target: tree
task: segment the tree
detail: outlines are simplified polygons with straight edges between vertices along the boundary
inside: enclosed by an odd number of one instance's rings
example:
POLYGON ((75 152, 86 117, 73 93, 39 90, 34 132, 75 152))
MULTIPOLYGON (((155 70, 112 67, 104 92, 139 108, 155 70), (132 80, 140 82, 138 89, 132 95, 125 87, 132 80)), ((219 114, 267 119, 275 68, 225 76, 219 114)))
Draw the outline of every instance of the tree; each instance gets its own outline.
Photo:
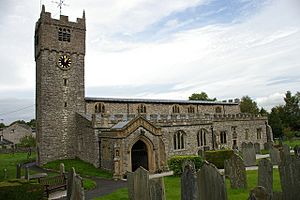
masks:
POLYGON ((24 136, 24 137, 20 139, 20 143, 19 146, 26 147, 35 147, 36 145, 36 139, 32 136, 24 136))
POLYGON ((214 98, 212 99, 208 97, 208 95, 204 92, 200 92, 202 93, 193 93, 189 98, 189 100, 196 100, 211 101, 215 101, 218 99, 214 98))
POLYGON ((257 103, 254 101, 248 96, 243 96, 240 103, 240 108, 242 113, 248 113, 255 114, 259 114, 259 110, 257 106, 257 103))
POLYGON ((299 130, 300 128, 300 117, 299 98, 299 92, 295 95, 291 95, 293 94, 289 91, 287 91, 284 99, 285 103, 284 107, 283 108, 284 113, 282 117, 282 120, 285 126, 291 128, 291 130, 299 130))
POLYGON ((267 116, 269 113, 262 107, 259 112, 259 114, 263 116, 267 116))
POLYGON ((23 120, 17 120, 13 122, 10 124, 10 126, 17 123, 21 124, 25 124, 27 123, 23 120))
POLYGON ((279 113, 283 111, 283 110, 281 106, 276 107, 272 108, 271 112, 268 117, 268 122, 271 127, 272 127, 273 135, 278 138, 283 136, 283 126, 282 121, 280 117, 281 113, 279 113))
POLYGON ((0 129, 3 128, 5 128, 6 127, 4 123, 0 123, 0 129))
POLYGON ((30 121, 26 123, 26 124, 32 128, 35 128, 36 126, 36 120, 35 119, 31 119, 30 121))

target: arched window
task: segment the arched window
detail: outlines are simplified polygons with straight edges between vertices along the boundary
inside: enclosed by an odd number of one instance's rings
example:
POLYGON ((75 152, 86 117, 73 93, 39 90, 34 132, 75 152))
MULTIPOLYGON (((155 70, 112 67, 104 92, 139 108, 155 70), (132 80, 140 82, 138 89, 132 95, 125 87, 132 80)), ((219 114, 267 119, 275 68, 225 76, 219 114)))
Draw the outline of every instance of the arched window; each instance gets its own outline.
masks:
POLYGON ((172 108, 172 112, 175 113, 180 113, 180 110, 178 105, 174 105, 172 108))
POLYGON ((185 132, 180 130, 181 131, 177 131, 173 136, 173 142, 174 148, 175 150, 180 149, 184 149, 185 143, 184 145, 185 136, 185 132))
POLYGON ((146 113, 146 106, 143 104, 141 104, 138 108, 138 113, 146 113))
POLYGON ((197 134, 197 142, 198 146, 206 146, 207 142, 206 144, 206 135, 208 134, 207 130, 203 129, 201 129, 197 134))
POLYGON ((58 33, 58 39, 59 41, 63 41, 70 42, 70 38, 71 36, 70 31, 71 33, 70 29, 65 29, 59 28, 58 33))
POLYGON ((215 110, 216 113, 221 113, 222 112, 222 108, 220 107, 216 107, 215 110))
POLYGON ((195 113, 195 108, 193 106, 189 106, 188 109, 188 113, 195 113))
POLYGON ((262 128, 261 130, 261 128, 257 128, 257 139, 261 139, 262 128))
POLYGON ((226 131, 221 131, 220 134, 220 140, 221 144, 226 144, 227 143, 226 136, 226 131))
POLYGON ((104 113, 105 111, 105 107, 103 103, 98 103, 96 104, 95 105, 95 113, 104 113))

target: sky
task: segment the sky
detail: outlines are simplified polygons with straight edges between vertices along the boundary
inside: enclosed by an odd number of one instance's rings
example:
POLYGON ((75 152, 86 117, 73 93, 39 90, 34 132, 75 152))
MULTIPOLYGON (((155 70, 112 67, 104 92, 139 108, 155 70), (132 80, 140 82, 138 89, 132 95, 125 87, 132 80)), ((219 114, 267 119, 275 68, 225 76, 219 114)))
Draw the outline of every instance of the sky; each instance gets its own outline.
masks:
MULTIPOLYGON (((187 99, 193 93, 206 92, 209 97, 220 100, 238 98, 247 95, 257 102, 259 106, 269 110, 273 107, 284 103, 283 96, 288 90, 294 93, 300 90, 300 0, 128 0, 124 1, 118 0, 65 0, 61 14, 69 16, 70 21, 76 21, 76 17, 81 17, 84 9, 86 14, 87 31, 85 65, 85 97, 113 97, 167 99, 187 99)), ((7 124, 19 119, 27 121, 34 118, 35 96, 34 26, 39 17, 42 3, 44 4, 47 12, 51 12, 53 18, 59 18, 59 10, 53 0, 0 0, 0 122, 7 124)))

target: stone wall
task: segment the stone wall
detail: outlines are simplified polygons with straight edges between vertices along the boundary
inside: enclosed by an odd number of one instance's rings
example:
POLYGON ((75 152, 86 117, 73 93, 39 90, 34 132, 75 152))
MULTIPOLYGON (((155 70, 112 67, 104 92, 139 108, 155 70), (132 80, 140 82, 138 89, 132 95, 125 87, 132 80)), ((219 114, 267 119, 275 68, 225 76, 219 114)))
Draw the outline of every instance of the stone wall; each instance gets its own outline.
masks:
POLYGON ((31 128, 28 125, 24 124, 20 124, 16 123, 4 129, 0 133, 1 135, 3 132, 3 138, 8 140, 16 144, 20 143, 20 139, 26 136, 33 136, 31 128))

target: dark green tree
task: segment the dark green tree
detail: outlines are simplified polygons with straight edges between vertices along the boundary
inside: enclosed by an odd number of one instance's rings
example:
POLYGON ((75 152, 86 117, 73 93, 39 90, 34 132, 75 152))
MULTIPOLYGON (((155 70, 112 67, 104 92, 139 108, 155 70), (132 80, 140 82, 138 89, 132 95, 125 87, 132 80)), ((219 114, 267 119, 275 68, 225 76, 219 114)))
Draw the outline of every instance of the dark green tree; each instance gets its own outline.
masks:
POLYGON ((1 129, 6 127, 4 123, 0 123, 0 129, 1 129))
POLYGON ((212 98, 212 99, 208 97, 208 95, 204 92, 200 92, 202 93, 193 93, 189 98, 189 100, 197 100, 210 101, 214 101, 218 100, 216 98, 212 98))
POLYGON ((243 96, 240 103, 240 108, 242 113, 248 113, 255 114, 259 114, 259 109, 256 102, 252 100, 249 96, 243 96))
POLYGON ((35 119, 31 119, 30 121, 26 123, 26 124, 32 128, 35 128, 36 126, 36 120, 35 119))
POLYGON ((283 110, 284 112, 281 119, 282 119, 283 122, 285 127, 295 131, 300 129, 300 116, 299 99, 298 94, 299 96, 299 92, 295 95, 291 95, 293 94, 289 91, 287 91, 284 99, 285 103, 284 107, 283 105, 283 110))
POLYGON ((32 136, 24 136, 24 137, 20 139, 20 141, 19 146, 26 147, 35 147, 36 145, 36 139, 32 136))
POLYGON ((259 112, 259 114, 263 116, 267 116, 269 113, 262 107, 259 112))
POLYGON ((17 120, 13 122, 10 124, 10 126, 17 123, 21 124, 25 124, 27 123, 23 120, 17 120))
POLYGON ((276 107, 272 108, 271 112, 268 117, 268 122, 271 127, 272 127, 273 135, 278 138, 283 136, 283 126, 282 121, 280 117, 282 114, 283 110, 281 106, 276 107))

